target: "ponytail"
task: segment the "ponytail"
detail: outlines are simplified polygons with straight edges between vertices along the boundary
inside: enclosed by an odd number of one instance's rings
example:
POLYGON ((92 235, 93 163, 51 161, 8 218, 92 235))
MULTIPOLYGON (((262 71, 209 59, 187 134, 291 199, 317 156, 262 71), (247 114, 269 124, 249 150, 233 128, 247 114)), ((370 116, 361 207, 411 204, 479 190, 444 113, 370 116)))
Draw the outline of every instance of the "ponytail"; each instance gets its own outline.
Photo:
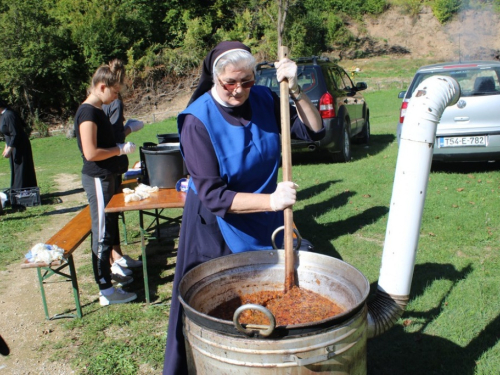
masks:
POLYGON ((114 59, 107 64, 101 66, 97 69, 92 78, 92 87, 95 87, 97 84, 102 83, 109 87, 115 86, 117 84, 123 84, 125 76, 125 69, 122 61, 118 59, 114 59))

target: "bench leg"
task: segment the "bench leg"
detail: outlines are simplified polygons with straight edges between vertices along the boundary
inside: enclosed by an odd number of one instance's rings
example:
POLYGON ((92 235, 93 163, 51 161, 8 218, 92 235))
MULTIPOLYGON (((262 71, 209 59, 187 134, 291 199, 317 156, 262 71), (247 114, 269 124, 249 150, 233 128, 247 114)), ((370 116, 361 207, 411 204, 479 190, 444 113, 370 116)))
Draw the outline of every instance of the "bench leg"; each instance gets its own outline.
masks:
POLYGON ((80 300, 79 295, 79 291, 77 279, 76 274, 76 270, 74 264, 72 255, 70 255, 69 259, 68 257, 68 262, 70 270, 71 279, 73 292, 74 296, 75 304, 78 318, 82 318, 82 313, 80 300))
POLYGON ((125 220, 125 212, 120 212, 119 215, 121 218, 123 230, 123 241, 125 245, 128 245, 127 234, 127 232, 125 220))
POLYGON ((145 292, 145 296, 146 302, 148 305, 150 303, 149 284, 148 276, 147 261, 146 251, 145 238, 146 233, 145 232, 144 226, 143 211, 139 209, 139 222, 141 234, 141 250, 142 254, 143 272, 145 292))
POLYGON ((79 295, 79 289, 78 287, 76 271, 73 260, 72 255, 70 255, 67 260, 67 263, 59 267, 54 269, 50 267, 43 267, 37 268, 37 273, 40 287, 40 291, 45 314, 47 320, 51 320, 63 318, 76 318, 74 317, 82 318, 82 313, 79 295), (61 276, 67 279, 71 280, 77 314, 67 314, 63 313, 61 314, 57 314, 51 317, 49 315, 47 302, 44 287, 44 283, 47 279, 56 274, 61 276), (69 267, 69 275, 61 271, 66 267, 69 267), (43 268, 45 271, 42 275, 42 270, 43 268))
POLYGON ((47 320, 50 320, 46 298, 44 288, 44 278, 41 271, 43 269, 41 268, 37 268, 37 272, 42 300, 43 305, 45 314, 47 320))

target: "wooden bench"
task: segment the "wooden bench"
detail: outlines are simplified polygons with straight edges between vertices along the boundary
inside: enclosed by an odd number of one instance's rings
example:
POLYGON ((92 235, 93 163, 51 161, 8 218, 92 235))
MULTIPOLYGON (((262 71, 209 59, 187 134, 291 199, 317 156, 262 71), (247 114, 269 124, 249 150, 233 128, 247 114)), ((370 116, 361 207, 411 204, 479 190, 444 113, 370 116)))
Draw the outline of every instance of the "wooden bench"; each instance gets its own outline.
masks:
POLYGON ((62 318, 73 317, 81 318, 82 314, 78 288, 77 277, 72 254, 79 246, 91 233, 91 219, 89 205, 68 222, 65 226, 46 242, 45 244, 56 245, 64 250, 63 260, 54 261, 49 264, 43 262, 31 263, 25 259, 20 268, 27 269, 36 268, 37 272, 44 309, 47 320, 62 318), (52 317, 49 316, 44 287, 44 281, 56 274, 72 281, 72 285, 76 308, 76 316, 73 314, 57 314, 52 317), (69 267, 69 274, 62 272, 65 267, 69 267))

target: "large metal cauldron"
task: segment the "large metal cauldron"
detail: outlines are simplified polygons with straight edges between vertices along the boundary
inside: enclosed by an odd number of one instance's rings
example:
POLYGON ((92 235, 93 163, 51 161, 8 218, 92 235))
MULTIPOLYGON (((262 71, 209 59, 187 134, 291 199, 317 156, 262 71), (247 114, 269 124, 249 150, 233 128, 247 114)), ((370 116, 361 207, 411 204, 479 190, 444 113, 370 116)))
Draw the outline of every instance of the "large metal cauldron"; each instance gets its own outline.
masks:
POLYGON ((299 286, 331 299, 345 309, 343 313, 335 317, 318 322, 298 325, 270 327, 255 326, 243 328, 253 333, 241 332, 232 322, 211 317, 206 314, 222 303, 241 295, 267 290, 284 290, 284 264, 285 256, 283 250, 253 251, 226 256, 202 264, 186 274, 179 285, 179 297, 185 312, 184 328, 190 360, 191 373, 206 374, 366 374, 366 301, 369 291, 369 281, 355 268, 339 259, 308 252, 296 252, 296 273, 299 286))

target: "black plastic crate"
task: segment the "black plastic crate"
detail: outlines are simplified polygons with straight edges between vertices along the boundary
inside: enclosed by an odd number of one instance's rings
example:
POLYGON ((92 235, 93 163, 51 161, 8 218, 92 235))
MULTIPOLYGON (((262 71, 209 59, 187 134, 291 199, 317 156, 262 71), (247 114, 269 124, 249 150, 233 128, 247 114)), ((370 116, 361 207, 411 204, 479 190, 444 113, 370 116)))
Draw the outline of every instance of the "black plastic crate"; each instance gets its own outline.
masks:
POLYGON ((27 207, 37 206, 41 204, 40 192, 39 187, 32 187, 32 188, 10 189, 10 202, 12 206, 17 205, 21 205, 27 207))

